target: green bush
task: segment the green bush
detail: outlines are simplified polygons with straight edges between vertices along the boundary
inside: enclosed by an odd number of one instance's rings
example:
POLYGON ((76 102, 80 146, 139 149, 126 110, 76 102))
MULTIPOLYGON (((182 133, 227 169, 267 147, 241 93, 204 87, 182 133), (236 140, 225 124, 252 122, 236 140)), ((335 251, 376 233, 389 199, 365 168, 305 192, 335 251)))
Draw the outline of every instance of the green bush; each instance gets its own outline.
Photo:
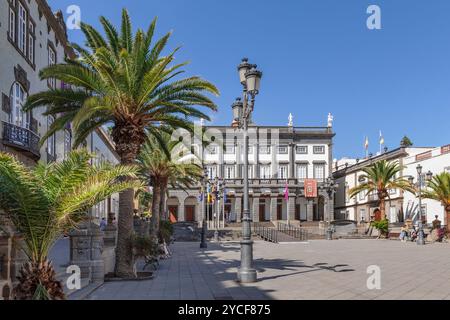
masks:
POLYGON ((154 241, 148 236, 144 236, 134 235, 132 239, 131 240, 131 244, 133 252, 134 257, 142 257, 153 256, 157 255, 158 251, 158 244, 154 241))
POLYGON ((170 240, 173 234, 173 226, 171 222, 169 221, 162 221, 164 220, 160 221, 160 234, 161 240, 165 241, 166 243, 170 243, 170 240))
POLYGON ((376 221, 372 222, 373 227, 380 231, 381 235, 387 235, 388 233, 389 223, 388 219, 383 219, 385 220, 376 221))

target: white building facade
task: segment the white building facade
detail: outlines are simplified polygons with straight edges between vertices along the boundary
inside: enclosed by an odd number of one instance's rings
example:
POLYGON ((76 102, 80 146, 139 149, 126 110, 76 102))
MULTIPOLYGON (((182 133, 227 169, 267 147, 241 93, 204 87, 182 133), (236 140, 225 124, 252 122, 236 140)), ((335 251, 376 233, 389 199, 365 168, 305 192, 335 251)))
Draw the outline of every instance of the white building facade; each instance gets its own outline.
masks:
MULTIPOLYGON (((333 219, 333 196, 329 196, 323 188, 326 179, 331 176, 333 131, 331 125, 322 127, 294 127, 291 122, 289 126, 258 126, 253 124, 249 128, 249 158, 250 210, 254 222, 273 221, 321 221, 333 219), (308 179, 317 182, 317 196, 313 198, 305 198, 305 183, 308 179), (289 201, 284 198, 286 186, 289 193, 289 201)), ((203 165, 208 171, 209 179, 219 178, 225 182, 227 198, 224 208, 225 214, 233 222, 241 222, 243 206, 243 156, 242 132, 230 126, 208 126, 206 132, 210 143, 203 153, 203 165)), ((201 221, 202 217, 201 204, 199 200, 200 186, 186 191, 170 189, 166 209, 180 221, 201 221)), ((193 145, 198 150, 200 145, 193 145)), ((210 215, 207 219, 213 219, 210 215)))
MULTIPOLYGON (((434 148, 425 152, 405 158, 404 163, 405 164, 404 175, 408 177, 410 176, 414 177, 416 183, 418 180, 417 166, 422 166, 422 187, 426 188, 425 178, 427 173, 430 172, 435 175, 445 172, 450 172, 450 145, 434 148)), ((435 218, 436 215, 441 222, 447 224, 444 208, 440 202, 428 199, 422 199, 422 214, 423 218, 427 223, 431 223, 435 218)), ((409 193, 405 193, 403 205, 408 216, 417 215, 418 211, 418 198, 409 193)))

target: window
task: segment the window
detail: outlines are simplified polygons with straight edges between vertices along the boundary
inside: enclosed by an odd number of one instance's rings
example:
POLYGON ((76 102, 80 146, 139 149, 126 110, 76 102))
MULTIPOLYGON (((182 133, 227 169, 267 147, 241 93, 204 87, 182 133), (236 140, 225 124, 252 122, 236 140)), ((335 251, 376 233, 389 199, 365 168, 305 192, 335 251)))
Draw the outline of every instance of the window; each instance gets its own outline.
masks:
POLYGON ((22 107, 26 99, 26 94, 24 88, 17 82, 13 84, 11 92, 11 105, 10 122, 15 125, 21 127, 25 128, 30 129, 30 125, 31 121, 30 113, 28 111, 27 113, 23 112, 22 107))
POLYGON ((359 200, 361 201, 365 200, 365 194, 367 193, 363 192, 360 192, 359 195, 359 200))
POLYGON ((235 154, 235 146, 233 145, 226 145, 225 148, 224 153, 227 154, 235 154))
POLYGON ((360 221, 366 221, 366 209, 360 209, 360 221))
POLYGON ((397 191, 396 189, 389 189, 389 194, 391 195, 395 195, 397 191))
POLYGON ((325 164, 314 164, 314 179, 321 181, 323 181, 325 178, 325 164))
MULTIPOLYGON (((49 155, 54 156, 55 156, 55 134, 54 134, 50 136, 47 141, 47 151, 49 155)), ((54 122, 54 118, 52 116, 48 116, 47 121, 47 127, 48 125, 47 131, 51 127, 54 122)))
POLYGON ((286 146, 278 146, 278 154, 288 154, 288 147, 286 146))
POLYGON ((97 148, 95 148, 95 154, 94 163, 95 165, 99 165, 100 163, 100 157, 101 153, 99 149, 97 148))
POLYGON ((345 188, 345 202, 348 203, 350 202, 349 191, 350 189, 348 185, 346 185, 345 188))
POLYGON ((271 154, 271 146, 265 145, 261 145, 263 146, 259 146, 259 153, 264 155, 268 155, 271 154))
POLYGON ((250 146, 248 148, 248 154, 252 154, 253 152, 253 148, 254 147, 250 146))
POLYGON ((446 167, 445 169, 444 167, 444 171, 450 173, 450 167, 446 167))
POLYGON ((20 50, 24 53, 26 53, 26 46, 27 20, 27 13, 25 9, 21 3, 19 1, 19 9, 18 34, 18 46, 20 50))
POLYGON ((296 145, 296 153, 299 154, 308 154, 308 146, 302 146, 298 145, 297 147, 296 145))
POLYGON ((278 168, 278 179, 287 179, 287 172, 288 168, 287 165, 280 165, 278 168))
POLYGON ((213 155, 217 154, 217 146, 213 145, 209 145, 206 149, 209 154, 213 155))
POLYGON ((298 164, 297 167, 297 178, 302 181, 308 178, 307 172, 308 168, 308 165, 306 164, 298 164))
POLYGON ((32 22, 30 22, 29 25, 28 47, 28 58, 31 63, 34 64, 34 49, 35 45, 34 30, 34 26, 32 22))
POLYGON ((253 165, 249 165, 248 168, 248 179, 253 179, 253 165))
POLYGON ((208 179, 213 179, 217 177, 217 167, 212 165, 206 167, 207 169, 208 175, 208 179))
MULTIPOLYGON (((56 53, 52 47, 50 46, 48 46, 48 66, 56 64, 56 53)), ((47 83, 50 88, 56 88, 56 79, 52 78, 50 78, 47 83)))
POLYGON ((16 19, 16 15, 14 10, 12 9, 14 8, 10 8, 9 17, 9 35, 10 39, 14 42, 15 41, 16 19))
POLYGON ((313 149, 313 153, 316 154, 325 154, 325 147, 323 146, 314 146, 313 149))
POLYGON ((225 168, 225 179, 234 179, 235 177, 235 166, 233 165, 226 165, 225 168))
POLYGON ((65 129, 64 132, 64 157, 67 158, 67 156, 71 150, 71 134, 69 130, 65 129))
POLYGON ((271 177, 271 166, 269 165, 260 165, 260 178, 263 179, 270 179, 271 177))

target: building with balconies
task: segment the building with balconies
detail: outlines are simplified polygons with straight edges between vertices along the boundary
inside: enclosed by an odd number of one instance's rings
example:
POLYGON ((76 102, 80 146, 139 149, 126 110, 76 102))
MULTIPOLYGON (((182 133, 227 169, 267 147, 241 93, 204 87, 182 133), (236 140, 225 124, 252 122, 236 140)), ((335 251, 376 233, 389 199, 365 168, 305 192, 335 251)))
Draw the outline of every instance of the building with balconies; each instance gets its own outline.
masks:
MULTIPOLYGON (((372 219, 379 220, 379 203, 377 193, 367 194, 363 192, 352 198, 349 197, 349 190, 357 186, 365 181, 363 177, 364 173, 362 169, 367 167, 378 161, 385 160, 399 163, 402 168, 400 175, 404 176, 409 169, 404 166, 411 161, 406 159, 414 158, 419 155, 428 152, 434 148, 426 147, 408 147, 400 146, 399 148, 389 151, 387 149, 382 153, 362 159, 351 159, 347 158, 334 162, 333 167, 333 177, 338 185, 338 189, 335 196, 335 214, 336 219, 342 219, 360 222, 368 222, 372 219)), ((386 216, 391 223, 404 221, 405 211, 404 199, 405 199, 407 192, 394 189, 389 191, 389 198, 386 203, 386 216)))
MULTIPOLYGON (((324 188, 326 180, 332 174, 332 148, 334 135, 330 118, 328 126, 318 127, 294 127, 291 116, 289 126, 260 126, 253 124, 249 127, 249 170, 248 174, 250 186, 250 211, 254 222, 273 221, 322 221, 333 220, 333 199, 324 188), (318 187, 311 198, 305 195, 305 184, 308 180, 318 187), (286 187, 289 193, 289 200, 284 199, 286 187)), ((203 154, 203 167, 207 169, 208 177, 211 181, 217 177, 225 183, 226 201, 219 210, 221 217, 233 222, 240 222, 243 209, 243 146, 242 131, 231 126, 207 126, 204 130, 210 145, 197 154, 203 154)), ((176 217, 178 221, 202 221, 202 214, 200 197, 200 186, 187 190, 170 189, 166 210, 176 217)), ((205 210, 208 220, 213 219, 213 204, 205 210)), ((199 150, 204 148, 194 144, 194 149, 199 150)))

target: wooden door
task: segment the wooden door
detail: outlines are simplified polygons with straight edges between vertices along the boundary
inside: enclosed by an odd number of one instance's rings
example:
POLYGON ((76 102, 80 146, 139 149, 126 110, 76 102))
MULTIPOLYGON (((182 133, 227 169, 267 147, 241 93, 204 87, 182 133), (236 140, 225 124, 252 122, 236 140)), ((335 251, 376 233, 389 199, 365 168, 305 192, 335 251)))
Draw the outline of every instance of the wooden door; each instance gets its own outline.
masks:
POLYGON ((185 206, 185 221, 190 222, 196 221, 195 220, 195 206, 185 206))
POLYGON ((259 221, 266 221, 265 214, 265 204, 259 204, 259 221))
POLYGON ((283 208, 282 204, 277 204, 277 220, 282 220, 282 208, 283 208))

